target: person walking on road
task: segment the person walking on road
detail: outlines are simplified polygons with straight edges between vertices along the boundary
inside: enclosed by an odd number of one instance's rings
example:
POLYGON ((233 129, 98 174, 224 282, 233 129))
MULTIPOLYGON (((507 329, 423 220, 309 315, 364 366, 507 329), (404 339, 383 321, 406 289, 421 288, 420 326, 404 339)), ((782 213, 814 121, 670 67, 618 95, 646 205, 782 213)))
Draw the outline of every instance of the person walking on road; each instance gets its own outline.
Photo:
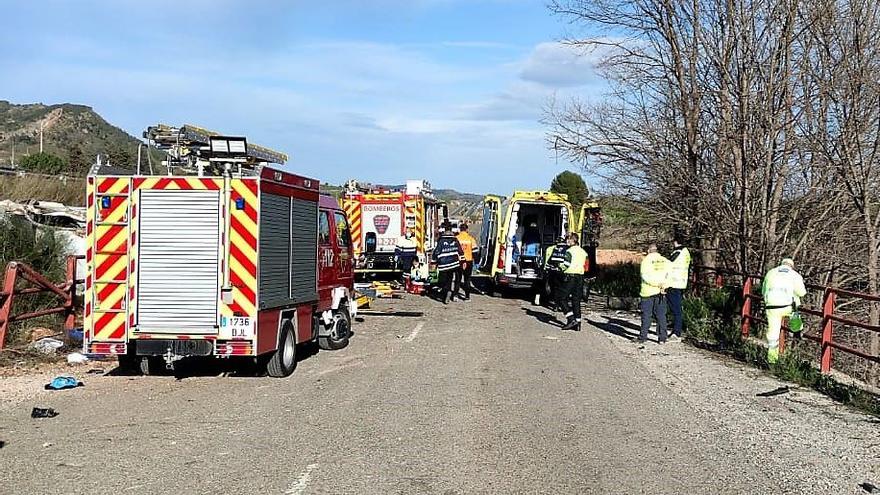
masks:
POLYGON ((580 331, 581 327, 581 301, 583 297, 583 289, 585 268, 588 261, 588 256, 585 250, 579 246, 577 233, 570 233, 567 237, 567 249, 560 267, 563 273, 557 296, 557 304, 559 308, 565 315, 567 320, 561 329, 580 331))
POLYGON ((688 248, 684 247, 679 236, 673 240, 673 245, 674 249, 669 259, 670 263, 669 267, 668 288, 666 294, 667 301, 673 318, 673 328, 671 338, 681 338, 683 329, 683 320, 682 305, 684 293, 687 288, 689 277, 689 270, 691 262, 691 256, 688 248))
POLYGON ((667 339, 666 303, 665 292, 667 288, 670 261, 657 252, 657 244, 651 243, 648 248, 646 257, 642 261, 640 267, 641 282, 640 293, 641 327, 638 343, 646 343, 653 315, 657 322, 658 343, 664 344, 667 339))
POLYGON ((545 251, 543 267, 544 283, 544 293, 549 296, 549 301, 550 305, 555 305, 555 301, 558 299, 557 292, 562 280, 562 272, 561 265, 565 258, 565 254, 569 247, 567 241, 564 237, 560 237, 555 245, 549 246, 545 251))
POLYGON ((460 270, 456 273, 454 295, 459 297, 460 289, 463 285, 464 291, 464 301, 470 301, 471 275, 473 270, 474 258, 473 254, 476 246, 476 239, 468 232, 469 228, 465 222, 460 225, 460 232, 456 237, 461 247, 462 253, 460 270))
POLYGON ((767 362, 773 364, 777 362, 779 357, 779 338, 783 319, 789 317, 799 306, 802 298, 807 293, 802 276, 794 270, 794 261, 790 258, 784 258, 780 265, 768 271, 763 280, 762 291, 767 321, 767 362))
POLYGON ((436 246, 433 252, 433 257, 436 262, 438 271, 438 281, 441 292, 441 299, 444 304, 448 304, 450 299, 455 300, 455 296, 451 290, 456 271, 460 269, 461 258, 463 255, 462 247, 457 238, 452 233, 451 225, 445 223, 441 228, 441 233, 436 246))

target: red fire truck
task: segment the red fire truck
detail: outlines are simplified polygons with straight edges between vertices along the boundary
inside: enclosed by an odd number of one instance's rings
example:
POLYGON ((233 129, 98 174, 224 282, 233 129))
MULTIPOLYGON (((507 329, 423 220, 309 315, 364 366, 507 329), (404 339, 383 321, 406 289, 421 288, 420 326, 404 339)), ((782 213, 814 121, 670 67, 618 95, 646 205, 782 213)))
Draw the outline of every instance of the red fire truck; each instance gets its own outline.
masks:
POLYGON ((353 180, 347 183, 342 200, 352 231, 354 253, 357 261, 355 272, 360 275, 392 274, 401 270, 394 255, 397 241, 410 229, 414 230, 418 254, 424 254, 433 250, 436 244, 440 224, 448 219, 446 205, 434 196, 429 183, 422 180, 408 180, 405 185, 393 187, 366 185, 353 180))
POLYGON ((319 194, 319 182, 274 168, 268 163, 285 163, 286 155, 248 144, 244 138, 224 137, 194 126, 173 127, 161 125, 149 128, 145 136, 170 154, 163 174, 127 172, 98 161, 87 179, 87 266, 84 320, 84 347, 87 354, 117 355, 122 366, 148 374, 171 368, 178 360, 192 356, 217 356, 257 362, 271 376, 282 377, 294 372, 297 344, 315 341, 324 349, 337 349, 347 346, 356 306, 353 302, 353 252, 345 215, 336 199, 319 194))

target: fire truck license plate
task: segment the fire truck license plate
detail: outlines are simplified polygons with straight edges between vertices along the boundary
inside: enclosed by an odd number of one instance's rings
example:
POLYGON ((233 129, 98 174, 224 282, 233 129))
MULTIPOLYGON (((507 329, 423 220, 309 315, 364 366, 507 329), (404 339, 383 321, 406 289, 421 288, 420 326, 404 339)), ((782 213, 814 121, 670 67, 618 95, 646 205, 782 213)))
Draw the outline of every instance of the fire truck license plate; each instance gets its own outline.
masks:
POLYGON ((254 334, 254 319, 249 317, 225 317, 221 317, 221 326, 224 331, 229 332, 229 335, 233 338, 251 338, 254 334))

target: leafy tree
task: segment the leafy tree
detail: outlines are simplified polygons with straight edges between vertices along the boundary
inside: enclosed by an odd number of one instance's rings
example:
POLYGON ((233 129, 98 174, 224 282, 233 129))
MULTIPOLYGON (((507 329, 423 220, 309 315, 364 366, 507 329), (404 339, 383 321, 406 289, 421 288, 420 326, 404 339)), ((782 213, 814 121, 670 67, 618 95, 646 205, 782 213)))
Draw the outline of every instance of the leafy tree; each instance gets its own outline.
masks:
POLYGON ((19 163, 21 167, 25 170, 37 173, 56 175, 64 173, 67 167, 67 163, 62 158, 47 152, 39 152, 34 154, 28 155, 22 158, 19 163))
POLYGON ((70 147, 69 156, 69 163, 72 170, 79 172, 88 169, 87 159, 82 149, 81 145, 75 144, 70 147))
POLYGON ((107 151, 106 158, 111 164, 120 167, 132 166, 136 161, 136 155, 135 151, 131 150, 129 146, 125 145, 117 145, 112 147, 107 151))
POLYGON ((587 200, 589 193, 588 189, 583 179, 579 174, 569 171, 563 171, 554 178, 551 184, 551 191, 555 193, 567 194, 568 198, 575 210, 579 210, 582 204, 587 200))

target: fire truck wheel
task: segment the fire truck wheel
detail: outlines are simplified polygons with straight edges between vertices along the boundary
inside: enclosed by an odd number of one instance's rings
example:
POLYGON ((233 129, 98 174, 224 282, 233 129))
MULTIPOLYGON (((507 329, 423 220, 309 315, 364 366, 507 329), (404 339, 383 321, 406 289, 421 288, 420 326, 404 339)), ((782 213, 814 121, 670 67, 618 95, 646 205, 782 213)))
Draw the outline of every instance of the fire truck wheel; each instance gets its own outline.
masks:
POLYGON ((351 317, 347 305, 334 312, 334 324, 336 328, 333 336, 318 337, 318 344, 321 349, 328 350, 338 350, 346 347, 349 343, 349 339, 351 331, 351 317))
POLYGON ((294 370, 296 366, 296 338, 294 332, 293 326, 288 320, 282 325, 278 348, 270 357, 267 364, 267 372, 269 376, 280 378, 289 376, 294 370))

